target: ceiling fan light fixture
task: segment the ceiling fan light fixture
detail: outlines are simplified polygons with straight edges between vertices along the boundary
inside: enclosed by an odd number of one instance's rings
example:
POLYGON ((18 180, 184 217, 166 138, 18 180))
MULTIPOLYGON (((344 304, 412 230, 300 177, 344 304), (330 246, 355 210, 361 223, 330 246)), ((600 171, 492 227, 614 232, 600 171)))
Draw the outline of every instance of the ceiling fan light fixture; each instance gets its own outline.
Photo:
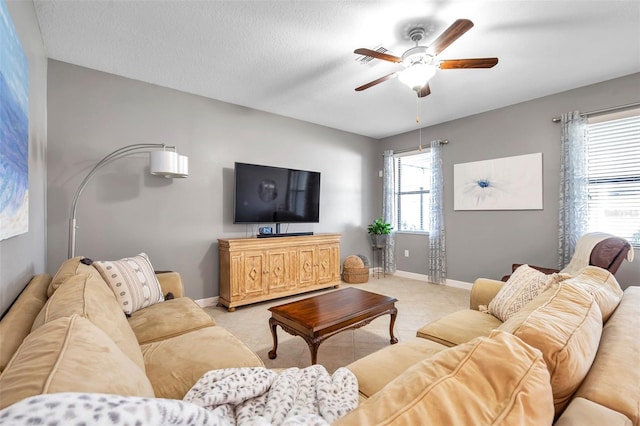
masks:
POLYGON ((413 90, 418 91, 436 74, 436 66, 432 64, 423 64, 415 64, 399 73, 398 78, 406 85, 413 90))

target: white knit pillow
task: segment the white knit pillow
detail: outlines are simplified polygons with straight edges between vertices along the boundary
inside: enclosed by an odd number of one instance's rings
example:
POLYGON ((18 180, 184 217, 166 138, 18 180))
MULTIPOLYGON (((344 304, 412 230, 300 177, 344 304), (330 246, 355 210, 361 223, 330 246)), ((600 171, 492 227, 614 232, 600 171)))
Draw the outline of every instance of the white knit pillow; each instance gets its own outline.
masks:
POLYGON ((567 279, 568 275, 554 273, 554 274, 547 275, 525 264, 516 269, 488 306, 488 313, 494 316, 504 322, 517 312, 534 298, 554 283, 567 279))
POLYGON ((105 281, 109 284, 124 312, 129 315, 138 310, 151 305, 164 301, 162 290, 154 272, 153 268, 148 257, 144 252, 136 256, 115 261, 94 261, 93 266, 98 270, 105 281))

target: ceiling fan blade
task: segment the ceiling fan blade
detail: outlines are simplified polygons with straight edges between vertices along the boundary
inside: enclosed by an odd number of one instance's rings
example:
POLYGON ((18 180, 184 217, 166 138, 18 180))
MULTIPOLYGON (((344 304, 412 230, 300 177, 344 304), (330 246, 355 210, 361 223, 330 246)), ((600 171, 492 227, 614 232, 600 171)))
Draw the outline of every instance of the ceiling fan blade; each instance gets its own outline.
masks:
POLYGON ((429 47, 434 55, 438 55, 452 43, 474 26, 473 22, 467 19, 458 19, 441 34, 429 47))
POLYGON ((426 83, 421 89, 421 90, 417 92, 418 97, 420 98, 428 96, 431 92, 430 93, 430 88, 428 83, 426 83))
POLYGON ((394 72, 389 74, 358 87, 354 90, 358 91, 362 91, 387 80, 397 77, 398 72, 394 72))
POLYGON ((498 58, 492 57, 494 58, 485 58, 463 59, 458 59, 444 60, 440 61, 439 66, 442 69, 454 69, 477 68, 491 68, 498 63, 498 58))
POLYGON ((374 50, 363 48, 359 48, 354 51, 354 53, 362 55, 368 56, 379 59, 396 63, 402 62, 402 59, 393 55, 388 54, 379 52, 374 50))

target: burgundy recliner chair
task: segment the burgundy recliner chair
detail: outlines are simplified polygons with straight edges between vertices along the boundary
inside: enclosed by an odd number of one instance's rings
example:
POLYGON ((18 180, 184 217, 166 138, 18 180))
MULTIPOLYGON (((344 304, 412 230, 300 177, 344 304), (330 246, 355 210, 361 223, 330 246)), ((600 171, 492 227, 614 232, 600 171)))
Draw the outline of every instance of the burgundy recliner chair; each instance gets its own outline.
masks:
MULTIPOLYGON (((632 249, 631 246, 627 240, 616 236, 612 236, 597 243, 592 250, 589 261, 589 265, 599 267, 607 270, 615 275, 624 259, 627 257, 627 253, 632 249)), ((551 274, 560 271, 557 269, 547 268, 531 265, 529 266, 546 274, 551 274)), ((521 264, 512 264, 512 272, 514 272, 521 264)), ((510 275, 506 275, 502 277, 502 281, 507 281, 510 275)))

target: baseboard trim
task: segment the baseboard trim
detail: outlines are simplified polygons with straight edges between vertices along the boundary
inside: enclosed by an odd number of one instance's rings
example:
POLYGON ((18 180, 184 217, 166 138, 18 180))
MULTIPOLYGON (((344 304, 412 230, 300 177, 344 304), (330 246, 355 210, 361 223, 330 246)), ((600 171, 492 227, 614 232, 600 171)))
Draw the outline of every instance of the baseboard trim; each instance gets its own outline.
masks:
MULTIPOLYGON (((418 280, 419 281, 430 282, 428 275, 414 273, 410 272, 397 270, 394 275, 401 277, 418 280)), ((457 288, 463 288, 461 289, 471 290, 473 283, 464 282, 455 280, 447 279, 445 285, 457 288)))
POLYGON ((415 273, 404 271, 396 270, 395 274, 394 275, 401 277, 412 279, 414 279, 420 281, 430 282, 427 275, 415 273))
POLYGON ((211 297, 202 299, 195 300, 195 301, 201 308, 216 306, 218 303, 219 298, 220 297, 216 296, 215 297, 211 297))
POLYGON ((448 279, 446 281, 446 285, 449 286, 457 288, 463 288, 461 289, 471 290, 473 283, 466 282, 448 279))

